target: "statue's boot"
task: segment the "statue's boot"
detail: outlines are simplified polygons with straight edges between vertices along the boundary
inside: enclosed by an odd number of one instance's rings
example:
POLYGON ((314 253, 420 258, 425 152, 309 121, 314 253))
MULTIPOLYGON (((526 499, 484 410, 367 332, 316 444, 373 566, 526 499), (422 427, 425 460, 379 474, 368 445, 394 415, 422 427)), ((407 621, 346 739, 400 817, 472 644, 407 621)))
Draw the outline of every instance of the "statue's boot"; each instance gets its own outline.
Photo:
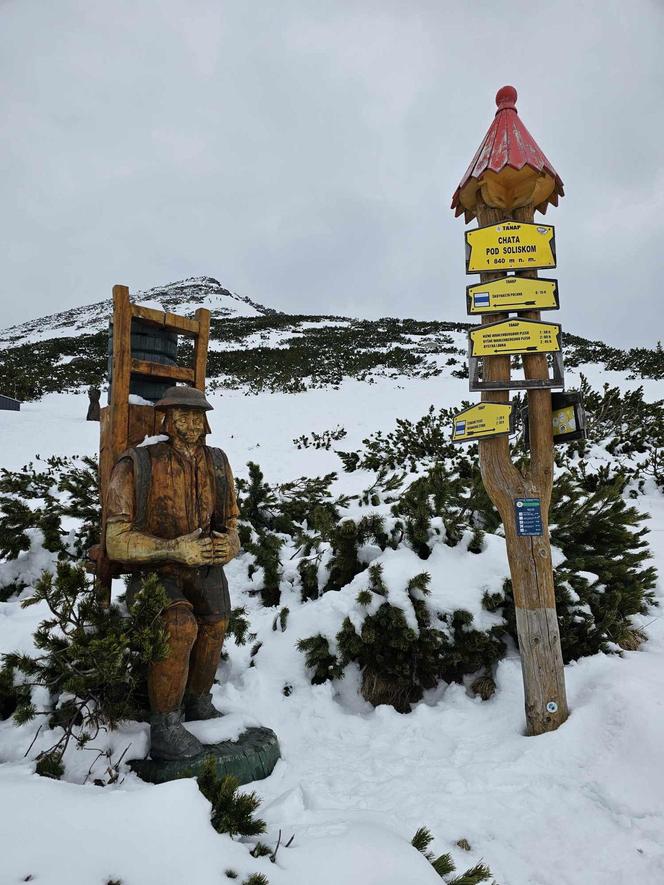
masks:
POLYGON ((222 715, 212 704, 210 691, 219 662, 229 619, 221 619, 214 622, 199 620, 197 636, 190 655, 188 680, 184 700, 185 720, 190 721, 218 718, 222 715))
POLYGON ((204 695, 185 695, 184 704, 184 716, 186 721, 194 721, 207 720, 215 718, 219 718, 223 715, 212 703, 211 692, 204 695))
POLYGON ((148 674, 148 690, 151 707, 151 758, 168 760, 192 757, 204 752, 204 747, 182 724, 182 702, 188 675, 190 654, 198 633, 198 625, 189 605, 177 604, 166 609, 162 615, 163 624, 167 633, 169 650, 165 660, 151 663, 148 674))
POLYGON ((151 713, 151 745, 150 754, 153 759, 166 760, 174 760, 190 758, 205 752, 205 746, 187 730, 182 723, 182 713, 179 709, 168 713, 151 713))

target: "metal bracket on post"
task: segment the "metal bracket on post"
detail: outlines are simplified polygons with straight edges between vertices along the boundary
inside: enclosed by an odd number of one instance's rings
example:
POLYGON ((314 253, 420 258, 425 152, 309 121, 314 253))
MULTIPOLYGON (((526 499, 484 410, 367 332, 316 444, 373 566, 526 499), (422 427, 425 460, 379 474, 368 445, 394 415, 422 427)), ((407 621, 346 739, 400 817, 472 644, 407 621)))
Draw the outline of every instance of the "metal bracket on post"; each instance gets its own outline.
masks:
POLYGON ((565 389, 563 356, 561 352, 552 353, 553 361, 553 377, 544 380, 534 379, 511 379, 503 381, 499 380, 486 381, 480 380, 480 366, 482 358, 471 356, 469 347, 468 361, 469 373, 469 388, 471 392, 479 391, 502 390, 559 389, 565 389))

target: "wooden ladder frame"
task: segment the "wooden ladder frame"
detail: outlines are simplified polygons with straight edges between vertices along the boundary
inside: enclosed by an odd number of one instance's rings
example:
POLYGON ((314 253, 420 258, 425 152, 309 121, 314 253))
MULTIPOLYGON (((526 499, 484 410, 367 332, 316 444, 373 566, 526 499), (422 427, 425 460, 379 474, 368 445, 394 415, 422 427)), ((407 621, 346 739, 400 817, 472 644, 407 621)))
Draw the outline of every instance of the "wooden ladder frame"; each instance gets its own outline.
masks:
POLYGON ((106 498, 111 472, 118 458, 126 449, 139 443, 147 436, 158 434, 161 429, 162 416, 151 405, 137 405, 129 402, 130 383, 132 374, 159 380, 169 380, 173 383, 185 382, 204 392, 207 362, 210 324, 210 311, 206 308, 196 309, 193 319, 131 303, 128 287, 116 284, 113 288, 113 346, 111 360, 111 384, 109 404, 100 410, 99 484, 101 507, 101 541, 97 552, 91 551, 90 557, 96 564, 95 571, 101 596, 110 603, 111 582, 115 569, 106 556, 104 539, 106 524, 106 498), (143 324, 171 331, 194 339, 194 367, 175 366, 131 358, 131 326, 133 318, 139 318, 143 324))

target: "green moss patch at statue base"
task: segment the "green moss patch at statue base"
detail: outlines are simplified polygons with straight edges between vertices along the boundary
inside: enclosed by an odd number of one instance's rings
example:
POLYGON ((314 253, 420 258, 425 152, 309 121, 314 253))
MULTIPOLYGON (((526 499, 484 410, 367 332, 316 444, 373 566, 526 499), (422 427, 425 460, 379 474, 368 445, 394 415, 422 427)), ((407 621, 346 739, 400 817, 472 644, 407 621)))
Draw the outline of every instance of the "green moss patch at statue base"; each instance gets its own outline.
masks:
POLYGON ((236 778, 240 785, 263 779, 270 775, 280 757, 280 750, 277 736, 271 729, 264 727, 251 727, 241 734, 237 741, 227 741, 206 745, 205 752, 193 758, 174 760, 154 760, 150 759, 134 760, 129 763, 131 768, 142 780, 156 784, 163 783, 185 777, 197 777, 202 773, 209 759, 214 759, 216 771, 219 776, 231 775, 236 778))

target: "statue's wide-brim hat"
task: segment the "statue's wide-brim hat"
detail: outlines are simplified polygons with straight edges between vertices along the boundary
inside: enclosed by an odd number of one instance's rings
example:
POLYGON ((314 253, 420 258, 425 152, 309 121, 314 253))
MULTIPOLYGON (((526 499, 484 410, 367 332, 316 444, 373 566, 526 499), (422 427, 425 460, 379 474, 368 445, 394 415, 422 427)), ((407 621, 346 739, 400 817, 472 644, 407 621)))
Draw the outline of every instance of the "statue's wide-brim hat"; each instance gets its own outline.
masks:
POLYGON ((187 386, 172 386, 166 390, 161 399, 155 403, 155 409, 164 410, 174 407, 196 409, 207 411, 213 410, 213 406, 208 402, 203 392, 199 389, 187 386))

